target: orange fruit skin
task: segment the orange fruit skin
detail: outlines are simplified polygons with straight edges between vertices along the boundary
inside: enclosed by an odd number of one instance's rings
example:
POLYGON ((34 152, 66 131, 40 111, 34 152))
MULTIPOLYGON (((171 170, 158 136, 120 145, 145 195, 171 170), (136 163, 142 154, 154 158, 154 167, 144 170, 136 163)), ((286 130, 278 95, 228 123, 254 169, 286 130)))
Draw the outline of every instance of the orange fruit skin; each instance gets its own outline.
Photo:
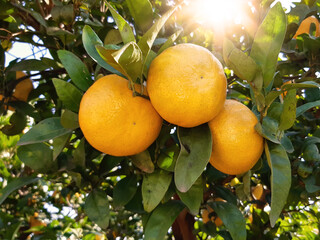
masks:
POLYGON ((147 89, 152 104, 161 117, 171 123, 184 127, 194 127, 200 125, 209 121, 217 115, 221 109, 225 100, 227 83, 223 68, 221 64, 210 51, 203 47, 192 44, 180 44, 169 48, 164 51, 152 61, 149 69, 147 81, 147 89))
POLYGON ((210 159, 210 164, 220 171, 227 174, 234 175, 244 173, 253 167, 259 159, 264 149, 263 138, 256 132, 254 128, 258 121, 253 112, 243 104, 234 100, 226 100, 223 108, 217 117, 213 119, 208 123, 211 131, 213 143, 212 148, 212 153, 210 159))
MULTIPOLYGON (((6 103, 9 101, 20 101, 27 102, 29 94, 30 94, 31 90, 33 90, 33 86, 32 82, 29 78, 22 81, 17 84, 12 95, 8 101, 6 98, 5 103, 6 103)), ((16 73, 16 79, 22 78, 23 77, 27 75, 24 72, 18 71, 16 73)), ((12 111, 16 110, 14 108, 9 106, 8 109, 12 111)), ((0 102, 3 98, 3 95, 0 94, 0 102)))
POLYGON ((320 25, 318 19, 314 16, 310 16, 302 21, 298 29, 293 37, 295 40, 296 38, 296 37, 304 33, 309 34, 311 25, 312 23, 315 24, 316 28, 315 33, 315 37, 319 37, 320 36, 320 32, 319 25, 320 25))
POLYGON ((158 136, 160 132, 162 124, 162 120, 151 104, 150 101, 142 97, 133 97, 133 93, 128 87, 128 81, 120 76, 114 75, 108 75, 97 80, 87 91, 81 100, 79 112, 79 121, 80 127, 87 141, 96 149, 107 154, 115 156, 125 156, 137 154, 147 149, 155 140, 158 136))

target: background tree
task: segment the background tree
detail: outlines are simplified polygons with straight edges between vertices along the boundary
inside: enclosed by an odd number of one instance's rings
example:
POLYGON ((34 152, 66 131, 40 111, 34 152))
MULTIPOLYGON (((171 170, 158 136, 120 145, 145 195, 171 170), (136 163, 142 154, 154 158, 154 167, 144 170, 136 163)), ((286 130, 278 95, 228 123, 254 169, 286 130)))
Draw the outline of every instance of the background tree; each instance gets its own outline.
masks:
POLYGON ((199 22, 199 15, 193 14, 198 2, 187 5, 181 1, 152 0, 100 1, 64 1, 40 0, 34 1, 0 0, 0 63, 1 94, 0 143, 0 239, 121 239, 125 237, 135 239, 211 239, 319 239, 320 153, 319 107, 320 103, 319 76, 320 43, 318 21, 303 22, 311 16, 319 19, 319 1, 304 0, 286 13, 280 4, 272 1, 255 1, 242 5, 246 16, 241 24, 228 23, 221 32, 208 23, 199 22), (146 73, 150 63, 157 55, 175 43, 192 43, 205 47, 214 53, 224 66, 228 82, 228 97, 246 104, 260 120, 255 129, 266 139, 264 153, 256 165, 247 173, 237 176, 224 174, 212 167, 204 156, 210 145, 207 140, 211 135, 206 125, 190 129, 181 128, 165 123, 157 140, 145 152, 129 157, 116 157, 100 153, 88 144, 79 128, 78 117, 79 104, 83 94, 93 82, 102 76, 113 73, 126 75, 132 85, 146 80, 146 73), (47 48, 51 56, 38 59, 17 59, 5 63, 5 54, 14 42, 29 43, 36 49, 42 47, 47 48), (32 79, 34 87, 26 101, 18 101, 13 97, 16 86, 28 78, 32 79), (183 175, 191 176, 190 189, 183 194, 173 179, 183 175), (187 163, 194 158, 193 152, 197 152, 198 164, 206 166, 201 171, 188 167, 187 163), (300 25, 307 26, 302 35, 294 36, 300 25), (17 71, 24 71, 27 76, 17 77, 17 71), (187 145, 190 153, 181 155, 187 145), (183 167, 175 168, 176 163, 183 167))

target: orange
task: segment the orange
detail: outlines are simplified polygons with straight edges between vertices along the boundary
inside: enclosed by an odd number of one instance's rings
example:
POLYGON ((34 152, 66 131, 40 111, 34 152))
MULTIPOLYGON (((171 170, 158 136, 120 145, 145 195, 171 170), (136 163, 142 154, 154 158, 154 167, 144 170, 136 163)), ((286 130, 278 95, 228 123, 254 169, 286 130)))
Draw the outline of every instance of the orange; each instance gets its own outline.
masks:
POLYGON ((245 172, 252 168, 259 159, 263 151, 263 138, 256 132, 254 128, 258 121, 253 112, 247 107, 241 103, 234 100, 226 100, 224 106, 219 115, 209 122, 209 126, 211 131, 213 143, 212 148, 212 152, 210 162, 215 168, 224 173, 232 175, 240 174, 245 172))
POLYGON ((134 155, 147 149, 155 140, 158 136, 160 132, 162 124, 162 119, 147 99, 139 96, 134 97, 132 92, 128 87, 128 81, 120 76, 114 75, 108 75, 97 80, 87 91, 81 100, 79 112, 79 121, 80 127, 86 139, 96 149, 107 154, 115 156, 123 156, 134 155))
POLYGON ((295 38, 300 35, 304 33, 309 34, 310 32, 311 24, 315 24, 316 29, 315 32, 315 37, 319 37, 320 35, 319 23, 318 19, 314 16, 310 16, 302 21, 300 25, 293 38, 295 38))
MULTIPOLYGON (((22 101, 27 102, 29 94, 33 88, 33 85, 31 80, 30 79, 27 79, 23 80, 17 84, 11 97, 10 98, 5 100, 4 102, 7 103, 10 101, 22 101)), ((18 71, 16 73, 16 79, 22 78, 23 77, 27 75, 24 72, 18 71)), ((7 108, 12 111, 16 110, 15 109, 11 107, 7 108)), ((0 94, 0 102, 3 98, 3 95, 0 94)))
MULTIPOLYGON (((203 209, 202 214, 202 219, 204 224, 205 224, 210 221, 213 221, 218 228, 220 226, 223 225, 222 219, 217 216, 215 216, 212 214, 214 211, 211 207, 207 206, 206 205, 206 209, 203 209), (211 217, 209 216, 210 214, 212 215, 211 217)), ((217 198, 213 201, 221 201, 225 202, 225 200, 221 198, 217 198)))
POLYGON ((154 107, 163 119, 171 123, 184 127, 194 127, 200 125, 209 121, 217 115, 222 108, 226 97, 226 89, 227 83, 223 68, 221 64, 210 51, 203 47, 192 44, 180 44, 169 48, 164 51, 153 60, 149 69, 147 81, 147 88, 151 102, 154 107))

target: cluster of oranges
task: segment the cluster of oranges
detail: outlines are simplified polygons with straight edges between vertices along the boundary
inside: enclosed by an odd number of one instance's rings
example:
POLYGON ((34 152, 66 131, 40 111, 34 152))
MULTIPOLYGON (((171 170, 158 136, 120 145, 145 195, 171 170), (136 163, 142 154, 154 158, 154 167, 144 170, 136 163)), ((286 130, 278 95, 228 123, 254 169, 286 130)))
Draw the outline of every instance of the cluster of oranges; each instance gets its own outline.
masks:
MULTIPOLYGON (((185 43, 176 45, 165 50, 152 61, 148 74, 146 91, 140 94, 147 95, 150 99, 138 96, 134 97, 128 86, 128 81, 117 75, 108 75, 97 80, 87 91, 81 100, 79 114, 79 123, 84 135, 89 143, 98 150, 114 156, 125 156, 137 154, 147 149, 157 138, 161 130, 163 119, 172 124, 182 127, 189 128, 208 123, 212 134, 212 154, 209 162, 219 170, 227 174, 241 174, 253 167, 260 157, 263 151, 263 138, 255 131, 254 127, 258 121, 255 115, 243 104, 234 100, 226 100, 227 82, 222 65, 210 51, 200 46, 185 43)), ((136 85, 136 91, 140 92, 141 86, 136 85)))

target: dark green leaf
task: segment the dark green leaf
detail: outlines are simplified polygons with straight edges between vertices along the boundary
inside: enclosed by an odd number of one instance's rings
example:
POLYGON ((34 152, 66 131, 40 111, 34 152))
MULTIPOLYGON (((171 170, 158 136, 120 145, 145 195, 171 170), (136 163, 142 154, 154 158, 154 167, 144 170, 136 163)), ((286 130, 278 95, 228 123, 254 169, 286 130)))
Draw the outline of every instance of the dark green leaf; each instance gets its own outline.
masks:
POLYGON ((269 143, 265 143, 265 150, 268 162, 271 169, 271 180, 270 178, 271 186, 271 209, 269 217, 271 226, 273 227, 278 219, 281 212, 287 200, 287 199, 291 185, 291 166, 287 154, 285 150, 281 145, 269 143))
POLYGON ((296 90, 294 89, 288 91, 284 99, 283 110, 280 119, 279 129, 281 130, 285 130, 290 128, 294 124, 296 117, 296 103, 297 105, 296 90))
POLYGON ((53 149, 53 161, 55 160, 62 151, 64 148, 67 142, 70 138, 71 137, 71 133, 67 133, 67 134, 61 136, 54 139, 53 140, 53 145, 52 143, 53 149))
POLYGON ((118 182, 114 188, 113 193, 113 203, 115 207, 123 206, 127 204, 134 196, 136 192, 138 187, 137 183, 137 179, 135 175, 131 175, 122 179, 118 182))
POLYGON ((234 205, 227 202, 221 202, 215 201, 217 202, 209 202, 208 205, 214 209, 214 210, 221 219, 231 235, 233 240, 245 240, 246 238, 246 223, 244 218, 242 214, 238 208, 234 205))
POLYGON ((145 240, 160 240, 165 239, 168 230, 182 210, 185 208, 183 204, 179 201, 170 201, 162 205, 159 205, 153 212, 150 217, 146 225, 145 230, 145 240))
POLYGON ((17 63, 10 68, 10 71, 42 71, 47 69, 51 67, 44 62, 40 60, 34 59, 25 59, 27 60, 23 60, 17 63))
POLYGON ((20 112, 16 112, 12 114, 10 118, 10 124, 6 125, 2 128, 1 129, 2 132, 8 136, 11 136, 19 134, 25 129, 27 123, 27 119, 25 115, 20 112))
POLYGON ((34 118, 35 121, 39 121, 41 119, 40 115, 33 106, 32 106, 26 102, 20 101, 12 101, 14 102, 9 102, 9 106, 10 106, 18 110, 22 113, 31 117, 34 118))
POLYGON ((16 178, 10 181, 6 187, 0 190, 0 206, 10 194, 16 190, 19 189, 24 186, 35 182, 39 180, 41 178, 33 177, 18 177, 20 178, 16 178))
POLYGON ((146 32, 151 26, 153 22, 153 11, 152 6, 149 0, 126 0, 130 13, 139 29, 143 31, 144 32, 146 32))
POLYGON ((82 97, 82 93, 72 84, 68 82, 58 79, 54 79, 52 80, 59 98, 63 103, 65 107, 75 112, 78 112, 80 106, 80 102, 82 97))
POLYGON ((168 189, 172 179, 172 177, 171 173, 162 170, 158 170, 154 172, 153 173, 144 175, 143 181, 142 184, 142 192, 143 204, 145 211, 150 212, 158 205, 163 198, 165 194, 168 189))
POLYGON ((212 149, 212 139, 210 130, 208 124, 204 124, 197 127, 191 128, 178 128, 178 135, 180 143, 181 149, 175 167, 174 177, 176 186, 179 191, 183 192, 187 192, 190 188, 203 172, 210 158, 212 149))
POLYGON ((61 124, 64 128, 73 130, 79 128, 78 114, 75 113, 67 109, 64 109, 61 116, 61 124))
MULTIPOLYGON (((305 161, 309 161, 313 162, 316 161, 320 161, 320 157, 319 150, 316 144, 306 144, 303 151, 303 159, 307 160, 305 161)), ((309 140, 308 142, 310 142, 309 140)))
MULTIPOLYGON (((234 46, 232 42, 230 40, 226 39, 224 42, 223 49, 223 54, 224 60, 229 67, 234 71, 237 76, 244 80, 246 80, 249 82, 253 81, 259 68, 255 61, 249 56, 234 46)), ((256 85, 256 89, 261 89, 263 84, 262 82, 256 85)))
POLYGON ((52 117, 54 118, 49 118, 44 120, 40 122, 36 125, 31 128, 27 133, 23 135, 18 143, 18 145, 24 145, 46 141, 66 134, 71 132, 71 130, 70 129, 66 129, 61 125, 60 118, 58 117, 52 117))
POLYGON ((277 64, 278 55, 280 51, 285 36, 286 30, 286 16, 284 12, 280 3, 276 3, 274 7, 271 8, 262 23, 259 27, 255 36, 250 55, 256 62, 260 66, 262 70, 264 82, 264 86, 267 87, 272 81, 275 71, 277 64))
POLYGON ((79 166, 83 168, 85 167, 85 159, 86 161, 85 154, 85 138, 83 137, 79 143, 73 154, 73 158, 72 162, 76 165, 74 166, 79 166))
POLYGON ((93 190, 88 196, 85 201, 84 210, 88 217, 100 227, 103 229, 107 228, 109 224, 110 215, 109 208, 109 203, 107 195, 103 191, 99 190, 93 190))
POLYGON ((145 151, 133 156, 130 156, 130 158, 133 164, 137 167, 143 171, 147 173, 152 173, 154 170, 154 165, 151 158, 150 154, 147 149, 145 151))
POLYGON ((113 53, 112 56, 117 63, 118 63, 125 72, 128 77, 133 81, 135 81, 141 76, 142 72, 143 60, 142 53, 138 45, 134 42, 130 42, 125 45, 119 50, 113 53))
POLYGON ((222 186, 217 186, 216 185, 215 190, 217 194, 217 196, 221 197, 222 198, 228 202, 234 205, 237 205, 237 199, 233 193, 228 189, 222 186))
POLYGON ((305 185, 306 191, 309 193, 314 193, 320 191, 320 187, 316 182, 316 176, 312 175, 311 176, 307 177, 309 178, 303 179, 303 181, 305 185))
POLYGON ((58 53, 59 58, 67 71, 73 83, 80 89, 84 91, 85 91, 90 87, 93 82, 91 78, 91 76, 86 66, 76 55, 69 51, 65 50, 59 50, 58 53))
POLYGON ((284 134, 281 140, 281 144, 285 149, 288 153, 292 153, 294 152, 294 148, 290 139, 284 134))
POLYGON ((85 49, 92 59, 96 61, 100 66, 113 73, 119 74, 119 72, 107 63, 99 54, 96 49, 97 44, 98 45, 103 46, 103 43, 97 35, 92 29, 91 27, 86 25, 83 29, 82 39, 83 43, 85 49))
POLYGON ((313 102, 311 102, 307 103, 301 106, 297 107, 296 112, 296 117, 298 117, 304 113, 305 112, 312 108, 319 106, 320 106, 320 100, 313 102))
POLYGON ((122 16, 118 14, 114 8, 106 1, 105 2, 111 13, 116 23, 119 30, 124 44, 131 42, 135 42, 135 37, 130 25, 126 21, 122 16))
POLYGON ((53 152, 47 144, 43 143, 34 143, 36 144, 31 144, 18 147, 17 154, 20 160, 26 164, 28 166, 36 171, 41 172, 45 172, 43 173, 50 172, 56 170, 57 166, 56 162, 53 162, 53 152))
POLYGON ((203 195, 204 183, 202 178, 201 175, 198 179, 187 192, 183 193, 178 191, 178 195, 183 203, 187 206, 191 214, 196 215, 198 214, 201 203, 203 199, 203 195))

